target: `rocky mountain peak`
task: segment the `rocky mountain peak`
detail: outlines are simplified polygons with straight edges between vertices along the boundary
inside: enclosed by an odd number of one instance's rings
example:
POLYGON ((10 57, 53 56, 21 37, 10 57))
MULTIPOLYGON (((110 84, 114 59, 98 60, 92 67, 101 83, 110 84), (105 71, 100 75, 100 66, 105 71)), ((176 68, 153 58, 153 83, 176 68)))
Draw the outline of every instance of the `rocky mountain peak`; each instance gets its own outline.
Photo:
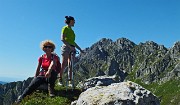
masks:
POLYGON ((179 55, 180 51, 180 41, 179 41, 177 42, 176 42, 170 50, 170 52, 173 58, 174 57, 178 59, 180 59, 180 53, 179 55))
POLYGON ((118 45, 122 45, 120 44, 124 45, 129 46, 134 46, 135 44, 135 43, 126 38, 120 38, 118 39, 114 42, 118 45))

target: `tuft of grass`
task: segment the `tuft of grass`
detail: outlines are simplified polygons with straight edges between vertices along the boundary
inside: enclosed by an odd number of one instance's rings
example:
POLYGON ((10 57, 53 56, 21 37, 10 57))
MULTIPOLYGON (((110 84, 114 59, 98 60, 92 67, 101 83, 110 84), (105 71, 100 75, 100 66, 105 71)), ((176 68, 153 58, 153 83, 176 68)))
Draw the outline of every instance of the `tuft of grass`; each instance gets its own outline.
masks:
POLYGON ((20 104, 21 105, 70 105, 72 101, 73 101, 77 100, 81 92, 81 90, 80 89, 76 89, 72 90, 71 88, 68 88, 60 86, 55 86, 55 90, 56 96, 54 97, 50 97, 47 92, 43 91, 37 91, 28 96, 26 96, 20 104))
POLYGON ((27 97, 22 101, 20 105, 70 105, 70 100, 68 98, 64 97, 57 97, 59 96, 52 98, 48 96, 48 95, 44 93, 40 93, 34 92, 33 94, 27 97))

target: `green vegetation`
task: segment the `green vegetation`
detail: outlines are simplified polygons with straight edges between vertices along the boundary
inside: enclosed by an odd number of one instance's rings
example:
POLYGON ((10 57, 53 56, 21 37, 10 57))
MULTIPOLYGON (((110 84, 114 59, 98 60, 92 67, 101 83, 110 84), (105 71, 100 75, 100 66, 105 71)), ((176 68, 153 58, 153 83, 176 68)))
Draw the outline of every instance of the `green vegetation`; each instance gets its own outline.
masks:
POLYGON ((158 83, 154 83, 147 85, 142 83, 141 80, 142 79, 137 79, 133 81, 139 84, 145 88, 149 90, 158 97, 159 97, 159 98, 161 101, 161 105, 179 105, 180 103, 180 80, 176 79, 168 81, 159 85, 158 83))
POLYGON ((32 94, 32 95, 25 97, 23 101, 19 104, 22 105, 70 105, 72 101, 77 100, 81 92, 81 90, 80 89, 76 89, 72 91, 72 89, 68 88, 67 90, 66 87, 57 86, 55 87, 56 95, 56 96, 52 98, 50 97, 49 96, 47 92, 37 91, 32 94))
POLYGON ((135 78, 136 73, 139 67, 137 62, 136 61, 133 67, 131 73, 130 71, 127 78, 126 76, 126 80, 134 80, 135 78))

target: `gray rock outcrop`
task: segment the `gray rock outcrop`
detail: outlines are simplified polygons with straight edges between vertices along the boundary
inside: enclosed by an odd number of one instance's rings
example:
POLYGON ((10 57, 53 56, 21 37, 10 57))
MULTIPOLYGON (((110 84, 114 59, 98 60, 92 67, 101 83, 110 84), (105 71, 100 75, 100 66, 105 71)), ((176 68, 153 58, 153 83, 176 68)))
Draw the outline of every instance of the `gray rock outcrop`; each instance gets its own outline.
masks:
POLYGON ((112 84, 113 83, 118 83, 119 81, 119 76, 115 75, 113 76, 101 76, 90 78, 84 81, 79 83, 77 86, 79 88, 83 90, 88 90, 86 89, 91 88, 97 86, 107 86, 112 84))
POLYGON ((108 86, 97 86, 87 89, 85 92, 81 93, 78 99, 79 100, 73 101, 71 105, 160 105, 160 102, 158 98, 153 94, 152 93, 141 86, 133 82, 127 81, 129 82, 114 83, 108 86))

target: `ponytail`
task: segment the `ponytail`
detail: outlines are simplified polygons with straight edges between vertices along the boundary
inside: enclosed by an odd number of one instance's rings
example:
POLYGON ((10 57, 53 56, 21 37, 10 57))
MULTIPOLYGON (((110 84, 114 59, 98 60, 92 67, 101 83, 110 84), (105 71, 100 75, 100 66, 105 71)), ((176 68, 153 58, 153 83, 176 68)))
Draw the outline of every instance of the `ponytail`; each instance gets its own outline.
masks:
POLYGON ((67 24, 71 23, 70 22, 70 20, 74 20, 74 17, 70 16, 65 16, 66 19, 65 22, 67 24))

